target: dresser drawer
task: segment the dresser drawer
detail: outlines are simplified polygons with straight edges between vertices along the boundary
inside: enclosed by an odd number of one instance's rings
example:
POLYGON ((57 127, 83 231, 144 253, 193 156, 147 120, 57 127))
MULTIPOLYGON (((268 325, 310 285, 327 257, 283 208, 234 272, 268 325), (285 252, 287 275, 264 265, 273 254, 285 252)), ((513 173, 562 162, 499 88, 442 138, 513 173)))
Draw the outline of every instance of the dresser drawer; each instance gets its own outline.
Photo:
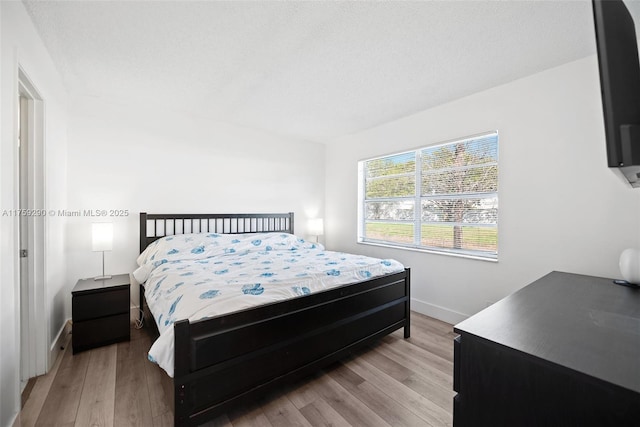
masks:
POLYGON ((106 290, 100 292, 79 294, 80 295, 73 295, 72 302, 72 316, 74 321, 82 321, 116 314, 129 313, 129 305, 130 295, 129 286, 121 288, 106 290))
POLYGON ((85 321, 74 321, 72 325, 72 337, 73 353, 103 345, 109 344, 130 339, 130 316, 128 312, 122 314, 94 319, 85 321))

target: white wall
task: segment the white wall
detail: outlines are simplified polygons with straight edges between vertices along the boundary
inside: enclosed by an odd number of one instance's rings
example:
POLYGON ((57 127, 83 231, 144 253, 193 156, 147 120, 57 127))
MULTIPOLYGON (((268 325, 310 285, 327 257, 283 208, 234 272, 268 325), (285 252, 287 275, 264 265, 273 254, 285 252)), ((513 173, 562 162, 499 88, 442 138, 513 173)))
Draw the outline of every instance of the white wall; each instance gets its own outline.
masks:
MULTIPOLYGON (((1 95, 0 188, 0 209, 10 211, 18 208, 16 188, 17 184, 17 174, 18 66, 22 67, 44 100, 45 115, 44 148, 45 209, 52 206, 65 205, 66 198, 66 93, 51 59, 21 3, 4 1, 0 3, 1 51, 0 85, 1 95)), ((20 398, 19 380, 20 366, 19 358, 20 340, 19 305, 17 217, 0 215, 0 426, 9 426, 19 410, 20 398)), ((64 245, 64 219, 51 219, 47 217, 44 223, 46 260, 44 282, 47 347, 51 348, 67 317, 64 310, 67 297, 64 245)))
MULTIPOLYGON (((159 109, 147 105, 143 108, 122 105, 86 97, 72 97, 70 101, 69 153, 68 162, 69 192, 68 210, 103 209, 127 209, 130 216, 105 219, 114 223, 114 250, 105 254, 106 273, 132 273, 139 251, 139 213, 208 213, 295 212, 295 233, 305 236, 306 218, 324 212, 324 145, 285 138, 188 115, 159 109)), ((67 233, 68 273, 73 282, 79 278, 97 276, 101 271, 101 254, 91 252, 91 223, 106 220, 84 216, 70 218, 67 233)), ((137 289, 132 289, 132 305, 138 305, 137 289)))
POLYGON ((552 270, 566 271, 606 277, 619 277, 618 258, 624 247, 640 247, 640 190, 631 188, 606 167, 604 133, 596 58, 590 57, 537 74, 353 135, 338 138, 327 145, 326 220, 327 245, 332 249, 360 252, 376 256, 396 258, 412 268, 412 293, 414 309, 454 323, 484 308, 487 302, 494 302, 552 270), (368 246, 356 243, 357 193, 357 161, 367 158, 484 132, 491 130, 499 130, 499 262, 495 263, 440 255, 368 246))

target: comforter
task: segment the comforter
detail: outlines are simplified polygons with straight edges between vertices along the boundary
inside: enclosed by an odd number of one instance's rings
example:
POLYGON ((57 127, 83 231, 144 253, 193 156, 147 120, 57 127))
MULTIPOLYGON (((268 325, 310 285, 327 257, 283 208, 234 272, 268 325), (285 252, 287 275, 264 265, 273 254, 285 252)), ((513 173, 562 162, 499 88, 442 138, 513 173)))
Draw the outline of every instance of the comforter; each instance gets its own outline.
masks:
POLYGON ((294 235, 282 233, 229 234, 204 233, 170 236, 154 241, 137 259, 139 267, 133 274, 137 281, 145 284, 145 298, 157 324, 160 335, 149 350, 148 358, 162 367, 173 378, 174 339, 173 323, 180 318, 192 321, 225 314, 272 302, 298 297, 343 285, 403 270, 404 266, 395 260, 375 258, 341 252, 327 251, 321 244, 306 241, 294 235))

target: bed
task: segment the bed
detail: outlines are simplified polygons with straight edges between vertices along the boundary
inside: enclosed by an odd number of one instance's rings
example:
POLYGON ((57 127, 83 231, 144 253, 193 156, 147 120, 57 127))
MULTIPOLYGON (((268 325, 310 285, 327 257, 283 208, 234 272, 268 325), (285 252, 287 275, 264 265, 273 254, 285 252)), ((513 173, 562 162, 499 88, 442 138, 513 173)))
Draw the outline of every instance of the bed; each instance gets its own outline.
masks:
MULTIPOLYGON (((202 424, 237 405, 249 403, 275 387, 301 378, 345 356, 355 349, 403 327, 405 339, 410 336, 410 270, 403 267, 398 271, 368 278, 369 273, 359 280, 335 284, 310 293, 305 286, 286 286, 299 294, 292 298, 270 301, 254 307, 235 309, 228 313, 173 319, 169 322, 172 343, 170 364, 173 370, 163 368, 172 375, 174 420, 175 426, 189 426, 202 424)), ((165 241, 177 236, 184 241, 194 236, 202 240, 207 236, 228 239, 233 235, 232 243, 238 247, 262 244, 255 256, 256 262, 268 263, 259 256, 280 256, 285 260, 306 251, 325 256, 314 244, 293 237, 294 213, 274 214, 207 214, 173 215, 140 213, 140 253, 146 256, 165 241), (276 245, 283 245, 282 253, 276 251, 276 245), (155 241, 149 251, 144 250, 155 241)), ((148 312, 144 282, 140 286, 140 312, 148 312)), ((256 295, 269 294, 262 289, 247 288, 245 293, 256 295)), ((219 292, 203 288, 199 295, 217 296, 219 292)), ((148 288, 151 303, 155 287, 149 279, 148 288)), ((165 268, 166 259, 151 261, 165 268)), ((237 254, 254 254, 249 248, 237 254)), ((161 326, 154 322, 155 327, 162 330, 165 324, 161 319, 161 326)), ((147 323, 154 321, 154 316, 145 316, 147 323)), ((200 256, 193 263, 205 263, 200 256)), ((189 287, 204 281, 189 282, 189 287)), ((227 246, 220 246, 221 250, 228 251, 227 246)), ((185 276, 193 274, 185 269, 185 276)))

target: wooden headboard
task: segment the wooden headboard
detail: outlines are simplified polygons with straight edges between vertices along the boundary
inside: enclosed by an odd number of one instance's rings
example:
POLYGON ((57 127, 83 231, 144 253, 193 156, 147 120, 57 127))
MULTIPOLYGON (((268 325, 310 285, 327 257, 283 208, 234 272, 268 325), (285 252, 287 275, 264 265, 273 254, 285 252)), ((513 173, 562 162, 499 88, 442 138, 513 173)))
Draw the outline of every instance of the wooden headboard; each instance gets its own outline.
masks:
POLYGON ((284 213, 231 214, 150 214, 144 212, 140 214, 140 253, 151 243, 164 236, 179 234, 196 233, 205 233, 234 234, 268 232, 284 232, 293 234, 294 226, 294 212, 284 213))

